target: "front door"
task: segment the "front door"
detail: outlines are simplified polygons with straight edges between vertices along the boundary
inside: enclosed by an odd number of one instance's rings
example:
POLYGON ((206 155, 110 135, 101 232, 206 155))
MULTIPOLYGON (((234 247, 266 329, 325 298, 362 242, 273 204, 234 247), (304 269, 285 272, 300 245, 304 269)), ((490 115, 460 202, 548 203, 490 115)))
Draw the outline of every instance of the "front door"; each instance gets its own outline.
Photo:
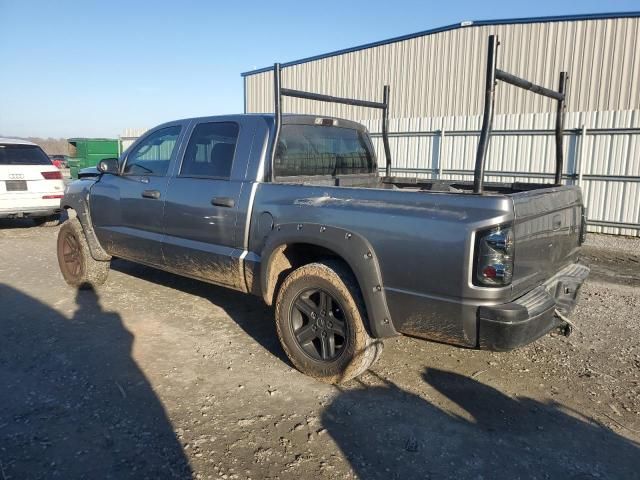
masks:
POLYGON ((176 147, 182 126, 173 124, 153 131, 136 143, 124 160, 120 175, 102 175, 91 191, 91 215, 99 241, 105 250, 112 255, 152 265, 162 265, 162 253, 163 221, 165 198, 167 191, 169 166, 177 151, 176 147))
POLYGON ((167 266, 172 270, 185 275, 236 288, 240 283, 239 257, 241 252, 243 226, 238 223, 238 205, 242 183, 241 178, 233 179, 232 170, 239 130, 238 124, 234 122, 203 122, 195 125, 186 148, 182 163, 170 180, 165 205, 165 234, 163 252, 167 266))

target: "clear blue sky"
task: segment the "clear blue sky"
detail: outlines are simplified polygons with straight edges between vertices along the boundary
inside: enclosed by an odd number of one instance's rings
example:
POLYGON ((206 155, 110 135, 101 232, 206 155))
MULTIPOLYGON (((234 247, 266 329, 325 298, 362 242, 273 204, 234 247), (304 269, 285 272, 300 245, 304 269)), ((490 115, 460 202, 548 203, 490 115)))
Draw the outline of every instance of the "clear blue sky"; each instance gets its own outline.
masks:
POLYGON ((243 96, 241 72, 270 65, 275 61, 283 62, 466 20, 477 20, 565 14, 640 10, 640 0, 514 1, 339 0, 304 1, 252 0, 239 1, 149 0, 69 1, 0 0, 0 134, 20 136, 116 136, 126 127, 149 127, 174 118, 242 112, 243 96))

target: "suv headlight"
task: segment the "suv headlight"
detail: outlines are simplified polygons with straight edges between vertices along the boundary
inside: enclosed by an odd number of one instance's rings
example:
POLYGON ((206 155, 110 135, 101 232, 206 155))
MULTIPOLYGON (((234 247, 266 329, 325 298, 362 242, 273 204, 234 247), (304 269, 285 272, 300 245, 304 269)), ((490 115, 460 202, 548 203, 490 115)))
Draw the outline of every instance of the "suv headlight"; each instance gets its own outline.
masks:
POLYGON ((514 238, 512 228, 508 226, 501 226, 482 232, 478 232, 476 245, 475 258, 476 265, 474 283, 483 286, 499 287, 508 285, 512 282, 513 268, 514 238))

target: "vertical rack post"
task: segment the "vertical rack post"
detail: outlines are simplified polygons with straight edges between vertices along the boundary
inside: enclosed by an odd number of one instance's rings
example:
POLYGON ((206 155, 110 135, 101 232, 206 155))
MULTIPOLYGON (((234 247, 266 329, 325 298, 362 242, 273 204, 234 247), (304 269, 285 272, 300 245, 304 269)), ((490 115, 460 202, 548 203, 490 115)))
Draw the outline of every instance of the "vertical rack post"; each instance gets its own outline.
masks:
POLYGON ((555 185, 562 185, 563 162, 564 164, 563 153, 564 117, 566 102, 566 88, 568 76, 567 72, 561 72, 560 75, 558 92, 562 95, 557 101, 557 106, 555 132, 556 156, 555 185))
POLYGON ((386 177, 391 177, 391 157, 389 141, 388 135, 389 121, 389 85, 385 85, 383 89, 383 100, 384 108, 383 106, 382 127, 382 132, 383 142, 386 160, 386 167, 385 171, 386 177))
POLYGON ((490 35, 488 43, 487 70, 486 70, 485 93, 484 108, 482 128, 480 135, 476 157, 474 173, 474 193, 479 194, 483 193, 484 167, 489 140, 492 128, 495 95, 496 75, 497 47, 499 44, 495 35, 490 35))
POLYGON ((279 63, 275 63, 273 68, 274 76, 274 123, 275 121, 271 161, 271 167, 268 176, 269 180, 273 181, 275 157, 282 124, 282 113, 281 104, 282 100, 281 89, 281 66, 279 63))

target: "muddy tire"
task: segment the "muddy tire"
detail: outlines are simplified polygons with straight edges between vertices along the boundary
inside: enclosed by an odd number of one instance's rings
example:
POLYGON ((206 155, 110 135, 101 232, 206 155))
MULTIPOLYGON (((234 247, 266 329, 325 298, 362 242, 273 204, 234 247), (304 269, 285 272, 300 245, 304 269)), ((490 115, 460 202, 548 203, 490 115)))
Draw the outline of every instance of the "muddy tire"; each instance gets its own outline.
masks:
POLYGON ((54 227, 60 225, 60 214, 55 214, 50 216, 40 217, 34 217, 33 220, 36 226, 43 227, 54 227))
POLYGON ((365 327, 366 311, 361 293, 355 278, 349 269, 341 262, 331 260, 302 266, 287 276, 278 292, 275 314, 278 336, 285 352, 292 363, 301 372, 324 382, 336 384, 348 381, 366 371, 378 358, 382 349, 382 341, 371 339, 365 327))
POLYGON ((57 247, 57 253, 59 266, 62 274, 66 282, 70 285, 79 288, 97 287, 106 281, 110 267, 110 261, 97 261, 91 255, 88 244, 81 225, 77 218, 73 218, 63 223, 58 234, 57 247))

